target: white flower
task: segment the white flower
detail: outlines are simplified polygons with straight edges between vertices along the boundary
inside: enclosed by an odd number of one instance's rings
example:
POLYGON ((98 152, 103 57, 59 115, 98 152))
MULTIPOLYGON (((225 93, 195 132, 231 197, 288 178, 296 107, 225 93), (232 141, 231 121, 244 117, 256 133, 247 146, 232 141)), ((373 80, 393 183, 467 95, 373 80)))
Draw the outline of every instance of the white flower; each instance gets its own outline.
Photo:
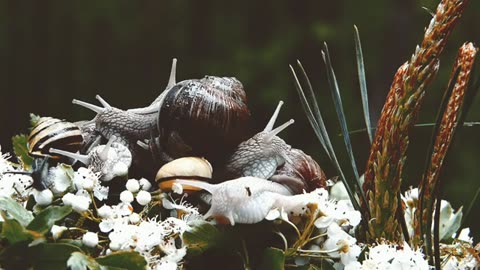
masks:
MULTIPOLYGON (((28 175, 24 175, 8 173, 0 173, 0 196, 11 197, 16 194, 22 198, 27 198, 29 195, 29 186, 30 188, 34 180, 28 175)), ((10 171, 14 171, 13 167, 10 171)))
POLYGON ((109 187, 102 186, 98 181, 98 184, 96 184, 93 190, 94 195, 98 200, 102 201, 108 198, 109 188, 109 187))
POLYGON ((34 189, 33 194, 34 198, 38 205, 43 206, 50 205, 52 202, 53 198, 53 194, 51 190, 50 189, 46 189, 41 191, 34 189))
POLYGON ((142 190, 148 191, 151 187, 152 186, 150 182, 146 179, 145 178, 141 178, 139 181, 140 186, 142 190))
POLYGON ((177 194, 182 194, 183 192, 183 187, 182 185, 178 183, 174 183, 172 186, 172 191, 177 194))
MULTIPOLYGON (((439 225, 440 233, 439 231, 440 240, 445 240, 451 238, 454 233, 460 228, 462 217, 463 216, 461 206, 458 211, 454 213, 451 205, 448 201, 442 200, 440 208, 440 227, 439 225)), ((435 224, 432 224, 432 228, 433 226, 435 224)))
POLYGON ((82 238, 82 243, 86 246, 90 247, 94 247, 98 244, 99 240, 97 233, 89 232, 88 232, 84 234, 82 238))
POLYGON ((68 229, 67 227, 63 226, 61 226, 53 225, 51 229, 51 233, 54 240, 57 240, 61 236, 64 231, 68 229))
POLYGON ((98 216, 102 218, 103 219, 109 218, 113 217, 113 211, 112 207, 107 205, 104 205, 99 208, 98 208, 97 212, 98 216))
POLYGON ((130 203, 134 200, 134 196, 133 196, 132 192, 128 191, 129 190, 125 190, 120 193, 120 200, 125 203, 130 203))
POLYGON ((419 251, 413 251, 405 241, 401 247, 395 244, 381 244, 371 248, 366 259, 362 263, 363 269, 412 269, 427 270, 429 269, 428 262, 423 258, 423 254, 419 251), (374 268, 379 267, 381 268, 374 268))
POLYGON ((473 244, 473 239, 474 238, 470 237, 470 228, 463 228, 460 232, 457 238, 458 240, 463 241, 468 243, 473 244))
POLYGON ((139 191, 136 197, 137 202, 141 205, 143 206, 146 205, 150 202, 152 198, 150 193, 146 191, 142 190, 140 191, 139 191))
POLYGON ((345 266, 352 262, 356 261, 361 251, 360 247, 356 243, 356 239, 341 229, 339 225, 335 223, 332 223, 327 230, 328 239, 323 243, 322 250, 329 251, 328 253, 331 257, 336 258, 340 257, 341 261, 345 266))
POLYGON ((133 193, 138 192, 140 188, 140 184, 138 180, 134 179, 128 179, 125 185, 127 190, 133 193))
POLYGON ((132 213, 129 217, 129 222, 133 224, 138 223, 140 220, 140 215, 134 212, 135 213, 132 213))
POLYGON ((337 202, 333 201, 329 201, 319 205, 319 209, 322 214, 314 223, 317 228, 324 229, 331 225, 330 224, 334 222, 341 226, 349 225, 355 227, 360 223, 361 219, 361 215, 359 211, 354 210, 353 206, 349 200, 342 200, 337 202))
POLYGON ((177 263, 163 259, 164 260, 160 259, 160 261, 155 265, 153 269, 156 270, 177 270, 178 266, 177 267, 177 263))
POLYGON ((68 193, 63 196, 62 201, 64 205, 68 205, 72 206, 73 210, 79 213, 86 211, 89 207, 91 202, 90 198, 83 195, 75 195, 71 193, 68 193))
POLYGON ((51 182, 50 188, 54 194, 59 194, 64 192, 72 185, 72 181, 68 175, 67 174, 64 168, 60 167, 63 165, 59 165, 49 169, 49 174, 48 178, 51 182))

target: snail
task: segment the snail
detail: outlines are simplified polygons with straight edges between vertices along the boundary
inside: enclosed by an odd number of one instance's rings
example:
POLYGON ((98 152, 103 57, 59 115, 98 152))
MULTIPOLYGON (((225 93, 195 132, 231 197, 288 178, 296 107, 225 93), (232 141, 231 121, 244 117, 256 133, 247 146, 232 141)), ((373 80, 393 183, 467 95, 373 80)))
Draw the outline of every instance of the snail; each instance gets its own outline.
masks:
POLYGON ((301 215, 307 211, 306 204, 318 201, 317 195, 321 196, 321 191, 291 196, 289 189, 283 185, 260 178, 252 177, 242 177, 237 179, 227 181, 217 184, 212 184, 200 181, 182 180, 175 180, 185 188, 193 187, 202 189, 208 191, 211 195, 211 207, 204 216, 205 219, 212 217, 219 223, 234 225, 237 223, 251 224, 259 222, 263 220, 271 210, 276 208, 284 210, 292 215, 301 215))
POLYGON ((245 137, 250 116, 246 101, 246 94, 240 81, 232 77, 223 77, 205 76, 204 78, 187 80, 178 83, 166 91, 160 102, 160 110, 158 116, 159 144, 170 157, 175 158, 186 156, 203 156, 215 163, 220 160, 224 161, 228 155, 245 137))
POLYGON ((303 192, 303 190, 311 191, 318 187, 323 187, 326 180, 325 176, 319 165, 309 156, 304 153, 300 150, 293 148, 276 135, 290 125, 294 123, 293 119, 274 129, 272 129, 284 101, 280 101, 275 111, 264 130, 258 133, 248 140, 241 143, 229 159, 225 167, 224 178, 231 179, 247 176, 251 176, 274 181, 285 185, 290 189, 292 193, 298 194, 303 192))
MULTIPOLYGON (((246 96, 241 83, 234 78, 206 76, 202 79, 192 79, 176 83, 176 59, 174 59, 168 84, 165 90, 148 107, 123 110, 111 106, 98 95, 96 97, 104 107, 101 107, 74 99, 73 103, 87 108, 97 113, 94 119, 84 123, 84 130, 90 134, 97 134, 104 138, 109 139, 112 135, 116 136, 118 142, 128 147, 134 156, 138 155, 135 146, 139 145, 149 150, 164 163, 168 162, 176 158, 187 156, 203 156, 217 160, 224 160, 230 151, 243 140, 250 114, 246 104, 246 96), (92 123, 96 124, 91 131, 92 123), (211 151, 216 148, 220 151, 211 151)), ((89 145, 93 140, 98 141, 96 137, 84 135, 89 138, 89 145)))
POLYGON ((198 157, 185 157, 176 159, 162 166, 159 170, 154 181, 158 182, 159 188, 163 190, 171 190, 172 186, 176 179, 193 179, 201 181, 209 181, 212 177, 213 169, 211 165, 206 159, 198 157))
POLYGON ((28 153, 33 157, 42 157, 50 156, 55 159, 60 158, 52 154, 49 150, 52 148, 58 148, 67 151, 75 152, 81 148, 83 141, 83 137, 80 128, 75 124, 62 120, 50 117, 41 117, 37 120, 32 117, 34 124, 33 129, 32 129, 28 138, 28 153))
POLYGON ((92 171, 100 173, 100 180, 105 181, 109 181, 118 176, 126 176, 132 161, 132 156, 128 148, 121 144, 114 142, 116 140, 115 136, 112 136, 106 145, 101 145, 97 146, 90 151, 88 155, 84 155, 52 148, 50 152, 78 160, 88 166, 92 167, 92 171))

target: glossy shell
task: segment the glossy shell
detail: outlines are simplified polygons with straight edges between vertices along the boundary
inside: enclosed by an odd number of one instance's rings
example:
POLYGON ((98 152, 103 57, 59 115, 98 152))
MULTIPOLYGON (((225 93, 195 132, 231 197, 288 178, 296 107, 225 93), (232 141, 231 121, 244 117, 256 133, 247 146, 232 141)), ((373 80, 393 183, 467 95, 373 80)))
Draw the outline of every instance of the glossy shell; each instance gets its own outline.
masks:
MULTIPOLYGON (((303 188, 306 192, 310 192, 318 188, 326 188, 327 184, 326 185, 327 178, 325 174, 317 162, 310 156, 306 154, 301 150, 293 148, 287 152, 287 157, 284 165, 277 169, 275 173, 277 175, 285 175, 296 178, 301 179, 305 187, 303 188)), ((300 190, 295 193, 302 193, 302 191, 300 190)))
POLYGON ((158 124, 160 128, 161 142, 168 154, 174 158, 191 155, 204 156, 209 159, 224 158, 229 149, 232 149, 245 139, 250 114, 246 102, 246 95, 242 84, 236 78, 207 76, 202 79, 187 80, 178 83, 168 90, 163 101, 159 115, 158 124))
POLYGON ((50 117, 41 117, 38 121, 30 133, 28 140, 29 155, 36 157, 44 157, 48 155, 54 158, 60 158, 56 155, 52 155, 49 151, 50 148, 56 148, 71 152, 76 152, 81 148, 83 141, 82 133, 77 125, 66 121, 50 117))
MULTIPOLYGON (((195 179, 199 181, 204 181, 208 180, 212 178, 213 169, 210 163, 206 159, 198 157, 184 157, 172 161, 162 166, 158 171, 155 179, 158 184, 160 189, 167 191, 171 190, 173 184, 178 177, 181 179, 195 179)), ((186 190, 199 190, 196 188, 192 189, 186 188, 186 190)))

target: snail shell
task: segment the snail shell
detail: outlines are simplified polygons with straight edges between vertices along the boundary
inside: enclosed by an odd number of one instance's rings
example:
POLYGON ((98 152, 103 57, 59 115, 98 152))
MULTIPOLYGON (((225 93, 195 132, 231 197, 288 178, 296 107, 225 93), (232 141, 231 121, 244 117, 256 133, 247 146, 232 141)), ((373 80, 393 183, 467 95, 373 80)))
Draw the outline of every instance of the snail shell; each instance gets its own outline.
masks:
POLYGON ((295 189, 294 192, 298 194, 303 192, 303 190, 310 192, 318 188, 323 188, 327 187, 326 180, 327 182, 327 178, 324 172, 316 161, 310 156, 306 154, 301 150, 293 148, 287 152, 287 157, 285 164, 276 170, 275 175, 283 175, 301 180, 300 188, 295 189))
POLYGON ((161 102, 161 107, 159 113, 158 124, 161 138, 160 143, 168 154, 174 158, 191 155, 204 156, 210 160, 224 159, 228 152, 245 139, 246 129, 250 116, 246 101, 246 96, 242 83, 235 78, 207 76, 201 79, 186 80, 178 83, 168 90, 161 102))
POLYGON ((263 131, 258 133, 248 140, 240 144, 227 162, 225 169, 225 178, 230 179, 239 177, 250 176, 266 179, 280 183, 286 186, 295 194, 303 193, 304 190, 311 191, 319 187, 325 187, 326 177, 317 162, 300 150, 293 148, 276 135, 294 122, 293 119, 274 129, 273 127, 283 104, 281 100, 267 125, 263 131))
MULTIPOLYGON (((166 191, 171 190, 173 184, 177 178, 186 179, 195 179, 201 181, 205 181, 211 179, 212 175, 213 169, 211 165, 206 159, 198 157, 184 157, 172 161, 162 166, 159 170, 157 174, 155 179, 158 184, 160 189, 166 191)), ((197 189, 187 189, 185 190, 199 190, 197 189)))
POLYGON ((29 135, 28 142, 28 150, 30 155, 34 157, 43 157, 50 156, 57 159, 60 157, 50 152, 50 148, 58 148, 67 151, 76 152, 81 148, 83 141, 82 133, 77 125, 66 121, 50 117, 41 117, 35 124, 29 135))

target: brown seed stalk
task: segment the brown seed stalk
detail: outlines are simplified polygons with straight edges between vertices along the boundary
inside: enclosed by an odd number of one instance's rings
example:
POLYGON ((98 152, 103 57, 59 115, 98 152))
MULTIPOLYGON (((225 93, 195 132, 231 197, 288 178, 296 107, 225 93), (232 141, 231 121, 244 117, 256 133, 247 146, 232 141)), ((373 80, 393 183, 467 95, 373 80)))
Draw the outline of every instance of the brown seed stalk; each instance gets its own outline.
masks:
POLYGON ((395 241, 402 239, 400 226, 395 214, 398 207, 398 195, 400 190, 401 176, 409 142, 409 133, 415 122, 424 97, 426 87, 437 73, 439 66, 439 57, 453 28, 457 23, 468 0, 442 0, 438 6, 435 14, 425 32, 424 38, 421 45, 417 47, 410 61, 401 66, 395 75, 387 100, 383 108, 368 160, 363 188, 370 206, 370 212, 368 233, 371 241, 381 238, 395 241))
POLYGON ((420 184, 419 199, 415 215, 414 226, 415 231, 414 244, 418 245, 419 241, 423 239, 423 235, 431 235, 431 220, 436 191, 438 186, 439 176, 444 160, 456 130, 458 119, 462 110, 465 95, 468 85, 476 54, 479 50, 471 43, 466 43, 459 49, 450 80, 449 85, 454 84, 453 89, 440 123, 433 147, 431 159, 425 174, 420 184), (457 74, 458 69, 458 76, 454 76, 457 74))

